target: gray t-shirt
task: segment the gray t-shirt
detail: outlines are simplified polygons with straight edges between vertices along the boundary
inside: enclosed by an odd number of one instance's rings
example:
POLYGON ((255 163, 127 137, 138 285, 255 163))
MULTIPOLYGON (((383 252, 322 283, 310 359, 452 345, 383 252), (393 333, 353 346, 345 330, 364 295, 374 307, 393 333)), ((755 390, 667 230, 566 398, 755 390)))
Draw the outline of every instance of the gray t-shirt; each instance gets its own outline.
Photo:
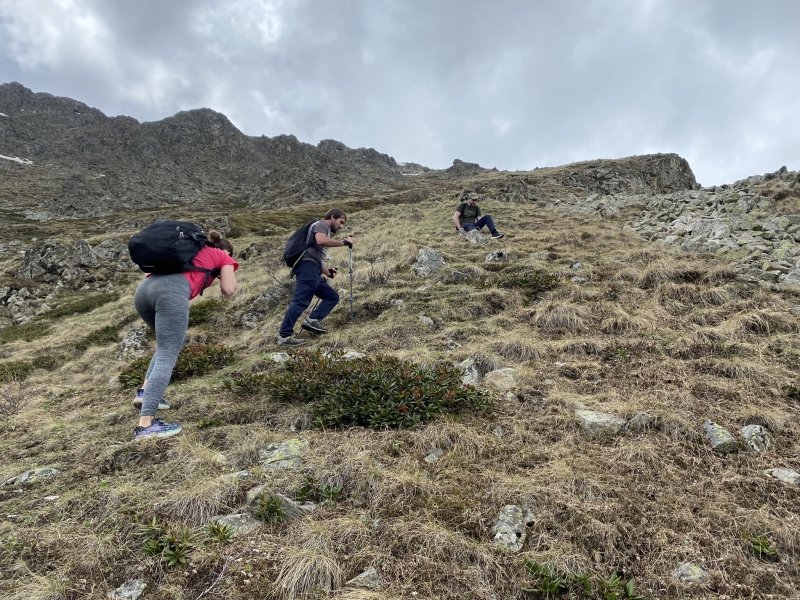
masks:
POLYGON ((330 226, 323 220, 315 222, 311 225, 306 243, 311 244, 306 250, 301 261, 312 260, 319 266, 321 271, 327 256, 327 248, 312 243, 315 238, 316 233, 322 233, 330 238, 331 231, 330 226))

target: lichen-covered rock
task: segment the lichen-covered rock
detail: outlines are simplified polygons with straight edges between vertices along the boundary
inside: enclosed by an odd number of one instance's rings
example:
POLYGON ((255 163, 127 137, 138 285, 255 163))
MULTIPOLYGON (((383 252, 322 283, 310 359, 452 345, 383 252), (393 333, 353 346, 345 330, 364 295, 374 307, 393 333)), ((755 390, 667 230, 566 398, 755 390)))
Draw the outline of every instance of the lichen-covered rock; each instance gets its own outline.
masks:
POLYGON ((619 433, 625 426, 627 422, 624 418, 611 414, 588 410, 575 410, 575 415, 585 430, 592 435, 614 435, 619 433))
POLYGON ((100 266, 100 262, 86 240, 79 240, 71 244, 66 244, 52 240, 42 240, 34 248, 26 250, 22 266, 16 274, 17 278, 50 282, 60 277, 66 280, 76 279, 79 274, 79 267, 96 268, 100 266))
POLYGON ((516 373, 517 373, 516 369, 510 368, 502 368, 490 372, 485 375, 483 381, 484 385, 500 392, 507 392, 517 388, 516 373))
POLYGON ((725 454, 737 452, 739 448, 738 443, 726 429, 710 420, 707 420, 703 426, 706 432, 707 437, 713 450, 721 454, 725 454))
POLYGON ((422 277, 427 276, 436 272, 445 266, 445 261, 441 254, 429 247, 419 250, 417 261, 412 267, 412 269, 417 275, 422 277))
POLYGON ((239 513, 237 514, 214 516, 210 520, 215 523, 228 526, 233 530, 235 536, 247 536, 255 533, 262 527, 262 522, 257 519, 250 513, 239 513))
POLYGON ((485 259, 486 263, 498 262, 502 260, 507 259, 507 254, 503 251, 495 251, 488 253, 485 259))
POLYGON ((380 587, 380 578, 375 568, 369 567, 363 572, 345 583, 345 587, 368 590, 378 590, 380 587))
POLYGON ((290 522, 304 517, 316 508, 316 504, 312 502, 305 502, 299 503, 281 494, 269 493, 267 485, 261 485, 249 490, 246 495, 246 503, 251 509, 257 506, 260 501, 263 494, 267 499, 279 501, 282 514, 279 520, 286 522, 290 522))
POLYGON ((678 565, 672 572, 672 576, 685 583, 706 583, 708 580, 708 574, 700 567, 692 563, 686 562, 678 565))
POLYGON ((475 229, 468 232, 459 232, 460 235, 469 242, 475 244, 479 244, 483 245, 488 244, 490 240, 490 236, 482 233, 479 230, 475 229))
POLYGON ((282 363, 286 362, 290 360, 290 356, 286 353, 282 352, 274 352, 269 355, 270 360, 276 363, 282 363))
POLYGON ((291 284, 275 286, 264 290, 253 302, 241 318, 241 322, 244 327, 252 329, 256 328, 265 315, 280 305, 286 303, 293 288, 291 284))
POLYGON ((771 450, 774 446, 774 439, 770 432, 761 425, 753 424, 744 427, 741 431, 745 446, 752 452, 756 454, 762 454, 771 450))
POLYGON ((0 484, 0 487, 7 486, 16 486, 29 484, 54 478, 60 475, 61 473, 58 469, 50 467, 44 467, 27 471, 17 476, 11 478, 0 484))
POLYGON ((296 468, 302 464, 302 457, 309 451, 309 441, 302 439, 292 439, 276 444, 271 444, 259 450, 258 457, 259 463, 267 469, 296 468))
POLYGON ((116 356, 117 360, 130 361, 140 357, 146 352, 148 347, 147 336, 147 326, 141 325, 129 330, 123 339, 119 344, 116 356))
POLYGON ((523 546, 526 536, 526 527, 534 522, 535 517, 531 511, 525 507, 513 505, 506 505, 500 511, 497 521, 492 529, 493 541, 497 546, 505 550, 513 552, 518 552, 523 546))
POLYGON ((469 385, 474 385, 480 381, 480 374, 473 358, 471 357, 456 365, 464 374, 461 379, 462 383, 469 385))
POLYGON ((137 600, 144 592, 147 586, 143 581, 137 579, 126 582, 121 586, 113 590, 109 591, 108 596, 109 600, 137 600))
POLYGON ((764 471, 764 473, 783 482, 796 487, 800 487, 800 474, 792 469, 774 468, 764 471))
POLYGON ((654 420, 652 416, 643 412, 638 412, 626 423, 626 429, 633 431, 643 431, 650 428, 654 420))

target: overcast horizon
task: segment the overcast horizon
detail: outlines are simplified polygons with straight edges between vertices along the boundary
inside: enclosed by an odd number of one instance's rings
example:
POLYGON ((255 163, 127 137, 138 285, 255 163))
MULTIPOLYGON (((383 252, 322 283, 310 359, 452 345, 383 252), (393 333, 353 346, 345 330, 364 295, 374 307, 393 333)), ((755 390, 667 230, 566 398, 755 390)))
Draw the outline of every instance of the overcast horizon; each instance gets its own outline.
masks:
POLYGON ((682 0, 535 1, 309 0, 251 0, 112 3, 101 0, 0 0, 0 83, 15 81, 35 91, 73 98, 112 116, 128 115, 142 122, 163 119, 183 110, 207 107, 224 114, 244 133, 252 136, 290 134, 309 144, 332 138, 352 148, 369 147, 403 161, 444 169, 457 159, 510 171, 651 153, 677 153, 688 160, 700 184, 723 184, 780 168, 800 170, 800 2, 789 0, 740 1, 682 0))

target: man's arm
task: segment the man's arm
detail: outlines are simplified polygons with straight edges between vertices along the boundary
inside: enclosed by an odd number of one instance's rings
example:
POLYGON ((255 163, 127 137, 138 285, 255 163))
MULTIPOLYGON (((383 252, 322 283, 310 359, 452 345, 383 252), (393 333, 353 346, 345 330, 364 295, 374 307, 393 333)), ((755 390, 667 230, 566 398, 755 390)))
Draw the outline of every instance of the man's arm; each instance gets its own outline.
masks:
POLYGON ((460 223, 460 219, 461 213, 458 211, 456 211, 453 216, 453 220, 456 227, 459 231, 463 230, 463 228, 460 223))
POLYGON ((352 236, 348 236, 345 240, 340 240, 334 239, 329 237, 323 233, 318 232, 314 234, 317 245, 324 247, 335 247, 352 246, 353 242, 352 236))

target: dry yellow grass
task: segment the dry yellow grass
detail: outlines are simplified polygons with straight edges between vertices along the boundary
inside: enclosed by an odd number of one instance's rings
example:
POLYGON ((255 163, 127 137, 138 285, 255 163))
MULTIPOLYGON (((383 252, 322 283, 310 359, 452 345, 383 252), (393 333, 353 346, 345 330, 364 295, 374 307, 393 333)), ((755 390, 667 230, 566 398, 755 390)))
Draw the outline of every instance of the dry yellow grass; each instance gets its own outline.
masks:
MULTIPOLYGON (((507 238, 487 246, 471 244, 451 232, 454 192, 446 182, 431 181, 423 199, 411 205, 376 199, 373 208, 351 213, 347 231, 354 236, 354 324, 350 325, 348 252, 330 252, 341 273, 333 282, 344 300, 327 321, 332 333, 308 342, 325 350, 351 349, 372 354, 382 352, 417 361, 458 362, 472 356, 482 374, 496 367, 515 367, 520 384, 515 401, 497 394, 494 415, 449 417, 405 431, 299 430, 309 408, 283 405, 265 396, 237 397, 222 385, 232 372, 268 362, 285 304, 273 309, 253 331, 239 326, 241 315, 264 288, 285 284, 287 272, 276 263, 285 235, 262 238, 247 232, 235 240, 238 251, 255 243, 261 254, 240 264, 238 292, 213 327, 201 326, 190 332, 237 348, 239 363, 210 376, 169 386, 170 414, 185 427, 180 438, 109 452, 105 448, 130 437, 135 419, 130 396, 112 383, 123 365, 114 359, 114 345, 90 349, 50 372, 36 371, 29 379, 41 391, 20 414, 0 425, 1 480, 37 466, 57 465, 64 475, 17 493, 0 487, 3 515, 18 515, 0 520, 0 597, 94 599, 135 576, 147 579, 151 598, 229 598, 454 599, 525 598, 523 558, 606 577, 615 571, 635 580, 636 591, 650 598, 710 597, 745 598, 792 597, 800 586, 800 492, 762 474, 769 467, 795 468, 800 445, 797 398, 785 395, 800 368, 796 299, 736 282, 729 264, 707 264, 700 256, 671 255, 620 231, 614 223, 512 203, 485 202, 507 238), (218 546, 205 539, 202 527, 212 514, 241 512, 245 490, 258 483, 290 496, 308 477, 342 488, 342 500, 292 524, 271 524, 251 536, 218 546), (135 528, 154 517, 177 529, 191 527, 201 541, 187 565, 171 569, 144 555, 135 528), (710 450, 701 428, 709 418, 737 433, 745 424, 762 423, 777 437, 776 449, 763 458, 743 452, 723 459, 710 450), (504 504, 527 504, 536 516, 522 551, 515 555, 495 549, 490 529, 504 504), (648 428, 611 438, 587 438, 573 415, 578 407, 630 417, 642 411, 654 417, 648 428), (268 471, 257 465, 260 447, 294 437, 308 439, 311 450, 300 470, 268 471), (501 275, 529 271, 560 274, 559 286, 538 294, 495 285, 501 275), (448 260, 444 271, 423 279, 410 272, 419 248, 435 247, 448 260), (711 582, 692 591, 668 576, 683 561, 694 561, 710 572, 711 582), (778 549, 777 561, 760 560, 747 550, 744 532, 766 536, 778 549), (343 582, 374 566, 383 581, 378 591, 344 589, 343 582), (509 262, 484 263, 488 251, 504 248, 509 262), (452 283, 453 270, 473 273, 470 283, 452 283), (586 283, 568 282, 576 260, 586 283), (435 447, 445 452, 436 464, 423 461, 435 447), (232 474, 246 468, 252 479, 238 483, 232 474), (409 222, 397 222, 398 206, 411 212, 409 222), (433 318, 433 329, 419 322, 422 315, 433 318)), ((121 287, 122 299, 88 314, 59 319, 51 337, 3 345, 4 357, 33 357, 64 346, 88 329, 118 322, 131 312, 134 281, 121 287)), ((491 192, 508 183, 509 174, 486 173, 471 182, 491 192)), ((273 219, 289 231, 292 211, 246 216, 261 224, 273 219)), ((204 298, 220 297, 214 288, 204 298)))

